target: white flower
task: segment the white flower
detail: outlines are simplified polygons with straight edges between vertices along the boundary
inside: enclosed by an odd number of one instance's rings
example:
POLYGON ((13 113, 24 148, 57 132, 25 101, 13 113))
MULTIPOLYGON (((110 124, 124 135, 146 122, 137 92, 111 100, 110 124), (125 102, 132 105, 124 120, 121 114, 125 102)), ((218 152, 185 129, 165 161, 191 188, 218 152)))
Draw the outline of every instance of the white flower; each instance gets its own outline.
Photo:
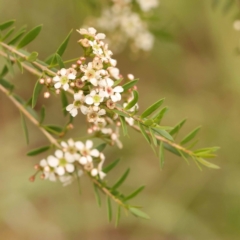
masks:
POLYGON ((103 102, 105 94, 106 93, 102 90, 101 89, 98 93, 96 90, 92 90, 89 95, 88 94, 85 98, 85 102, 89 105, 95 104, 93 105, 97 106, 102 102, 103 102))
POLYGON ((89 41, 89 43, 92 47, 93 53, 97 55, 101 55, 103 53, 102 46, 102 45, 95 40, 93 41, 89 41))
POLYGON ((73 103, 68 105, 66 108, 66 110, 70 112, 70 113, 74 118, 78 113, 78 108, 79 110, 80 108, 83 113, 82 108, 83 110, 84 109, 83 105, 82 105, 84 101, 85 97, 83 93, 83 91, 79 91, 79 92, 74 94, 74 101, 73 103))
POLYGON ((85 144, 80 141, 76 142, 75 144, 77 148, 80 152, 81 156, 79 160, 80 164, 84 165, 92 162, 92 157, 96 157, 95 158, 99 157, 99 151, 96 149, 92 149, 93 143, 91 140, 87 140, 85 144))
POLYGON ((97 30, 91 27, 89 28, 88 29, 88 30, 81 28, 80 30, 76 30, 82 35, 85 35, 93 37, 95 37, 95 35, 97 31, 97 30))
POLYGON ((101 116, 106 114, 106 110, 104 109, 99 109, 99 108, 95 106, 93 107, 89 107, 87 115, 87 118, 88 122, 92 122, 96 124, 99 123, 103 122, 102 121, 101 118, 102 120, 101 116))
POLYGON ((97 30, 91 27, 89 28, 88 29, 88 30, 81 28, 80 30, 76 30, 82 35, 86 35, 90 37, 93 37, 98 40, 105 39, 105 34, 101 33, 96 34, 97 32, 97 30))
MULTIPOLYGON (((40 162, 40 167, 44 168, 42 170, 44 175, 44 179, 49 179, 51 181, 56 181, 56 176, 54 172, 54 168, 49 165, 49 162, 51 162, 53 156, 50 156, 46 159, 48 160, 42 159, 40 162)), ((57 163, 57 160, 56 161, 57 163)))
POLYGON ((142 9, 142 11, 146 12, 151 10, 151 9, 155 8, 159 5, 159 1, 157 0, 137 0, 138 4, 139 4, 141 9, 142 9))
POLYGON ((83 67, 81 67, 81 69, 84 73, 84 75, 81 79, 82 81, 86 81, 87 80, 93 84, 95 86, 99 85, 98 84, 98 80, 101 76, 100 77, 100 72, 93 69, 93 65, 92 62, 89 62, 87 66, 83 67))
POLYGON ((77 152, 77 147, 76 149, 75 143, 73 139, 69 139, 67 142, 63 141, 61 143, 62 148, 63 146, 63 151, 66 152, 67 152, 72 155, 72 157, 76 160, 77 160, 81 157, 80 156, 77 152))
POLYGON ((54 82, 56 82, 54 85, 55 88, 58 89, 62 87, 66 92, 69 88, 69 80, 74 80, 76 77, 76 71, 73 69, 69 69, 67 70, 63 68, 58 72, 58 76, 57 74, 53 79, 54 82))
POLYGON ((141 32, 136 36, 135 41, 136 42, 134 42, 136 46, 140 49, 145 50, 143 51, 148 51, 152 49, 154 43, 154 39, 153 35, 149 32, 145 31, 146 32, 141 32))
POLYGON ((113 88, 112 87, 114 83, 113 81, 111 82, 108 78, 107 86, 104 88, 105 92, 105 97, 108 98, 110 97, 114 103, 115 102, 122 100, 121 99, 121 94, 119 94, 125 90, 120 86, 117 86, 113 88))
POLYGON ((60 176, 64 175, 66 172, 70 173, 74 172, 75 168, 73 162, 74 164, 75 158, 72 154, 71 154, 68 152, 64 152, 60 150, 56 150, 55 153, 55 155, 58 160, 58 164, 56 168, 55 167, 55 172, 60 176))

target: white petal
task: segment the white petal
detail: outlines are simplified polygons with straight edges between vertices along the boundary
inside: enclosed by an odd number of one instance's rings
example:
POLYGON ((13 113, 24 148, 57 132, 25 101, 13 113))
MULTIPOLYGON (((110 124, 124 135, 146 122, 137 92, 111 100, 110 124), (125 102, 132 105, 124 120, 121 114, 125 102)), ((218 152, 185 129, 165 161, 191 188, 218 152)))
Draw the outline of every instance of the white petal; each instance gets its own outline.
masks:
POLYGON ((89 28, 88 29, 89 33, 95 35, 97 31, 95 28, 91 27, 89 28))
POLYGON ((124 90, 121 86, 117 86, 113 89, 114 91, 115 92, 123 92, 124 90))
POLYGON ((72 164, 66 164, 65 169, 66 167, 67 172, 71 173, 74 172, 74 165, 72 164))
POLYGON ((60 150, 56 150, 55 152, 55 156, 60 159, 61 158, 63 158, 63 152, 60 150))
POLYGON ((76 77, 73 73, 71 73, 68 75, 68 79, 74 80, 76 77))
POLYGON ((89 80, 91 81, 90 82, 95 86, 99 85, 98 84, 97 79, 93 78, 89 80))
POLYGON ((80 154, 76 153, 74 155, 75 160, 79 160, 80 158, 80 154))
POLYGON ((89 32, 85 29, 81 28, 80 30, 76 30, 82 35, 84 35, 88 33, 89 32))
POLYGON ((111 87, 112 86, 114 85, 114 81, 112 79, 108 78, 105 80, 107 81, 107 85, 111 87))
POLYGON ((75 161, 75 159, 74 155, 68 152, 67 153, 66 151, 65 156, 66 161, 71 163, 75 161))
POLYGON ((93 177, 97 176, 98 172, 98 170, 94 168, 94 169, 91 170, 91 174, 93 177))
POLYGON ((59 82, 58 82, 54 84, 54 86, 57 90, 58 89, 61 87, 61 83, 59 82))
POLYGON ((47 159, 47 161, 49 165, 49 166, 54 167, 56 167, 59 163, 59 159, 56 158, 52 156, 49 156, 47 159))
POLYGON ((99 151, 97 149, 93 149, 93 151, 92 149, 90 153, 91 155, 91 156, 95 157, 99 157, 99 151))
POLYGON ((86 157, 88 162, 91 163, 92 161, 92 157, 89 155, 86 157))
POLYGON ((101 109, 98 113, 98 115, 105 115, 106 114, 106 110, 105 109, 101 109))
POLYGON ((74 100, 78 101, 81 100, 82 96, 82 94, 80 93, 75 93, 74 96, 74 100))
POLYGON ((82 150, 84 148, 84 144, 80 141, 76 141, 78 142, 75 142, 75 145, 78 150, 82 150))
POLYGON ((56 82, 60 81, 60 77, 59 76, 55 76, 53 79, 54 82, 56 82))
POLYGON ((40 162, 40 166, 43 167, 47 166, 47 161, 44 159, 43 158, 40 162))
POLYGON ((106 35, 102 33, 98 33, 96 36, 96 38, 100 40, 101 39, 105 39, 106 35))
POLYGON ((56 168, 55 172, 59 175, 61 176, 65 174, 65 171, 64 167, 60 166, 56 168))
POLYGON ((60 70, 60 74, 63 76, 65 76, 67 71, 65 68, 63 68, 60 70))
POLYGON ((63 88, 66 92, 69 88, 69 84, 67 83, 63 85, 63 88))
POLYGON ((91 149, 93 145, 93 142, 91 140, 87 140, 86 143, 86 147, 87 149, 91 149))
POLYGON ((88 162, 86 157, 81 157, 79 161, 80 163, 80 164, 84 165, 88 163, 86 162, 88 162))
POLYGON ((102 171, 98 172, 100 179, 102 179, 107 175, 103 172, 102 171))
POLYGON ((50 173, 48 178, 49 178, 50 181, 56 181, 56 177, 54 173, 50 173))
POLYGON ((68 146, 69 145, 65 142, 63 141, 62 140, 61 145, 63 148, 67 148, 68 146))
POLYGON ((74 107, 74 104, 69 104, 66 108, 67 111, 71 111, 74 107))
POLYGON ((85 115, 88 114, 89 110, 89 108, 83 105, 80 107, 82 113, 85 115))
POLYGON ((78 110, 75 108, 73 108, 70 112, 70 114, 73 116, 71 117, 75 117, 78 113, 78 110))
POLYGON ((86 96, 85 101, 88 105, 94 104, 92 103, 94 102, 92 97, 90 96, 86 96))
POLYGON ((75 145, 75 143, 73 139, 69 139, 68 141, 68 145, 72 147, 76 146, 75 145))
POLYGON ((118 100, 116 101, 120 101, 121 99, 121 94, 119 93, 115 93, 115 97, 116 96, 118 100))
POLYGON ((113 102, 117 102, 118 100, 117 96, 116 95, 112 95, 111 98, 113 102))

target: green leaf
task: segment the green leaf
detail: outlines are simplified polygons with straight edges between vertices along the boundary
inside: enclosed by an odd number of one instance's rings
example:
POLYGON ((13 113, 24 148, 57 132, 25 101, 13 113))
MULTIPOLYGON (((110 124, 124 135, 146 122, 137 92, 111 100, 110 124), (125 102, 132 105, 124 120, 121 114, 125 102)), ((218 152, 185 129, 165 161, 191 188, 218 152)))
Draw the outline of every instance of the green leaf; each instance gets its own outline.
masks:
POLYGON ((0 74, 1 79, 3 77, 8 73, 8 69, 7 65, 4 65, 4 66, 1 73, 0 74))
POLYGON ((40 112, 40 119, 39 124, 42 124, 45 118, 45 108, 43 105, 40 112))
POLYGON ((139 80, 140 79, 135 79, 137 80, 133 80, 127 83, 122 86, 124 90, 125 93, 128 89, 129 89, 136 85, 139 80))
POLYGON ((43 88, 43 84, 40 84, 39 80, 38 80, 35 85, 32 97, 32 107, 33 109, 36 105, 39 95, 40 95, 43 88))
POLYGON ((13 45, 19 41, 17 40, 20 40, 22 36, 23 36, 26 31, 26 26, 24 26, 15 34, 15 38, 14 36, 13 39, 8 42, 8 45, 13 45))
POLYGON ((33 150, 27 153, 28 156, 34 156, 46 151, 50 149, 50 146, 43 146, 45 147, 41 147, 33 150))
POLYGON ((62 56, 66 49, 69 41, 70 36, 72 32, 72 29, 64 40, 59 47, 56 52, 59 56, 62 56))
POLYGON ((63 61, 60 55, 59 54, 55 54, 56 59, 59 66, 59 68, 65 68, 64 62, 63 61))
POLYGON ((220 167, 205 160, 201 158, 196 158, 197 161, 203 165, 209 168, 218 169, 220 169, 220 167))
POLYGON ((29 145, 29 138, 28 131, 25 119, 24 115, 23 115, 21 111, 21 116, 22 126, 24 133, 27 145, 28 143, 29 145))
POLYGON ((117 159, 115 160, 107 166, 104 168, 103 167, 103 172, 106 173, 110 172, 115 166, 119 163, 120 159, 117 159))
POLYGON ((21 62, 17 59, 16 58, 16 62, 19 69, 22 74, 23 74, 23 67, 21 62))
POLYGON ((108 216, 108 221, 111 222, 112 218, 112 213, 111 200, 108 196, 107 198, 107 202, 108 216))
POLYGON ((38 55, 38 53, 36 52, 32 52, 27 58, 28 63, 29 62, 33 62, 37 59, 38 55))
POLYGON ((93 184, 95 196, 97 202, 99 207, 101 207, 101 198, 98 190, 98 186, 95 184, 93 184))
POLYGON ((160 142, 159 153, 160 164, 161 170, 163 167, 165 162, 164 157, 164 145, 162 141, 160 142))
POLYGON ((151 142, 150 138, 146 132, 144 125, 139 122, 138 124, 141 132, 142 134, 149 144, 151 144, 151 142))
POLYGON ((118 207, 116 218, 115 227, 117 227, 118 226, 121 214, 121 207, 119 204, 118 207))
POLYGON ((6 39, 14 32, 15 28, 14 26, 13 28, 12 28, 3 36, 1 40, 4 41, 6 39))
POLYGON ((200 130, 201 126, 198 127, 188 134, 180 143, 182 145, 187 143, 195 137, 199 130, 200 130))
POLYGON ((176 150, 177 149, 173 147, 167 143, 165 143, 163 144, 165 149, 171 152, 176 155, 181 157, 181 154, 176 150))
POLYGON ((161 121, 164 115, 167 113, 168 109, 169 108, 165 107, 154 117, 154 122, 158 124, 160 124, 161 121))
POLYGON ((43 126, 47 131, 54 134, 59 136, 59 134, 63 132, 63 131, 62 127, 57 126, 53 125, 46 125, 44 126, 43 126))
POLYGON ((124 182, 128 175, 130 171, 130 169, 127 169, 123 175, 121 177, 114 185, 112 188, 112 190, 114 190, 121 186, 122 183, 124 182))
POLYGON ((7 89, 11 92, 13 91, 14 87, 14 85, 7 81, 3 79, 0 79, 0 83, 3 87, 7 89))
POLYGON ((204 152, 207 153, 211 153, 215 152, 221 148, 219 147, 213 147, 209 148, 205 148, 199 149, 194 151, 194 153, 200 153, 204 152))
POLYGON ((151 129, 155 130, 153 131, 156 133, 161 136, 162 136, 167 139, 171 141, 174 141, 173 137, 166 131, 162 129, 159 129, 155 127, 151 129))
POLYGON ((3 60, 5 61, 5 65, 6 64, 9 71, 13 76, 14 74, 14 70, 12 65, 13 63, 10 59, 9 53, 7 51, 7 57, 5 58, 4 56, 3 60))
POLYGON ((112 111, 120 116, 127 117, 129 117, 129 115, 125 113, 115 109, 112 110, 112 111))
POLYGON ((145 187, 146 186, 142 186, 140 187, 132 193, 124 198, 124 202, 125 201, 129 200, 137 196, 145 187))
POLYGON ((11 20, 7 21, 3 23, 0 24, 0 31, 2 31, 13 25, 13 23, 16 21, 14 20, 11 20))
POLYGON ((188 155, 184 152, 178 149, 177 150, 180 154, 181 156, 187 163, 189 166, 189 160, 188 162, 187 156, 190 156, 188 155))
POLYGON ((150 130, 151 135, 154 145, 157 146, 158 144, 158 142, 155 135, 154 130, 153 132, 152 128, 148 129, 150 130))
POLYGON ((174 127, 169 133, 173 136, 175 134, 177 134, 182 127, 186 121, 188 119, 184 119, 174 127))
POLYGON ((66 111, 66 107, 69 105, 67 97, 65 91, 62 90, 61 93, 61 98, 63 113, 65 117, 68 113, 68 111, 66 111))
POLYGON ((133 91, 133 100, 127 104, 128 105, 124 108, 127 110, 131 109, 133 107, 137 104, 138 100, 138 92, 134 90, 133 91))
POLYGON ((162 99, 158 101, 152 105, 148 108, 142 113, 141 118, 145 118, 149 116, 150 115, 160 107, 164 101, 164 99, 162 99))
POLYGON ((123 79, 118 79, 120 80, 115 81, 113 87, 114 87, 120 84, 121 83, 123 79))
POLYGON ((145 219, 150 219, 150 217, 145 213, 137 208, 131 207, 129 209, 131 213, 137 217, 139 217, 145 219))
POLYGON ((127 136, 128 134, 127 125, 124 117, 120 116, 119 116, 121 123, 122 128, 124 136, 127 136))
POLYGON ((96 149, 100 152, 102 152, 105 148, 107 145, 106 143, 103 143, 94 148, 96 149))
POLYGON ((40 32, 42 28, 42 25, 38 25, 40 26, 37 26, 28 32, 20 42, 17 47, 18 49, 22 48, 27 45, 31 42, 37 37, 40 32))

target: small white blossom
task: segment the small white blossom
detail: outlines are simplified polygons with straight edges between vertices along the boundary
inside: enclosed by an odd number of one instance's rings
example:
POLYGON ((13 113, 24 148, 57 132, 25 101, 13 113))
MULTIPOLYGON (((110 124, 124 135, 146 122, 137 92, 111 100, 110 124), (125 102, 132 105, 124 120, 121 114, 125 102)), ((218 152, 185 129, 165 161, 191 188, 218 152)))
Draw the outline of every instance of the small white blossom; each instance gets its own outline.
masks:
POLYGON ((63 68, 58 72, 58 76, 57 74, 53 79, 54 83, 55 82, 54 86, 57 90, 58 89, 62 87, 66 92, 69 88, 69 80, 74 80, 76 77, 76 71, 73 69, 69 69, 67 70, 63 68))
POLYGON ((84 76, 80 79, 83 81, 86 81, 87 80, 93 84, 95 86, 99 85, 98 84, 98 80, 101 76, 100 75, 100 71, 96 71, 93 67, 93 66, 92 62, 89 62, 87 66, 83 67, 84 66, 81 66, 81 70, 84 72, 84 76))
POLYGON ((85 98, 85 102, 89 105, 95 104, 93 105, 98 106, 99 106, 100 103, 103 102, 105 94, 106 93, 102 90, 101 90, 97 92, 96 90, 92 90, 89 95, 88 94, 85 98))
POLYGON ((76 144, 77 149, 80 151, 81 156, 79 160, 80 164, 84 165, 88 163, 91 163, 93 159, 91 158, 95 157, 95 158, 99 157, 99 151, 96 149, 92 149, 93 145, 93 142, 91 140, 87 140, 85 144, 80 141, 77 141, 76 144))
POLYGON ((79 91, 79 92, 74 94, 74 101, 73 103, 68 105, 66 108, 66 110, 70 112, 70 113, 74 118, 78 113, 78 109, 80 109, 83 113, 84 111, 84 106, 82 105, 83 103, 85 98, 83 94, 83 91, 79 91))
POLYGON ((93 53, 97 55, 101 55, 103 52, 101 44, 99 43, 95 40, 93 41, 89 41, 89 43, 91 46, 93 50, 93 53))

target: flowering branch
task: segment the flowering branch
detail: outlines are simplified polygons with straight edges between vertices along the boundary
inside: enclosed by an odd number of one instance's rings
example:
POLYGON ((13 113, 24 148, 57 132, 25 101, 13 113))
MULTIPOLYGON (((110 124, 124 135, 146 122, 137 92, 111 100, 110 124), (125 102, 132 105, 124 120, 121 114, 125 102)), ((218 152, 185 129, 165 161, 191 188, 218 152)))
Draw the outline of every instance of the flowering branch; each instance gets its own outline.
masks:
MULTIPOLYGON (((0 40, 0 54, 5 60, 6 64, 0 74, 0 91, 4 92, 14 104, 34 125, 38 127, 51 143, 52 146, 45 146, 31 151, 27 154, 31 156, 48 150, 52 147, 56 148, 54 154, 42 159, 39 164, 35 166, 37 173, 41 172, 41 178, 53 181, 60 180, 65 186, 84 173, 92 180, 98 202, 100 202, 99 189, 108 197, 107 203, 110 221, 112 217, 111 199, 117 203, 120 207, 118 211, 123 207, 138 217, 148 218, 148 216, 137 208, 127 204, 128 200, 135 196, 144 189, 141 187, 127 197, 117 190, 129 175, 129 168, 112 187, 107 186, 105 180, 106 174, 118 164, 119 160, 115 160, 107 166, 103 167, 105 159, 103 151, 107 143, 122 148, 119 131, 121 126, 124 135, 128 135, 128 126, 140 132, 154 150, 159 149, 158 154, 162 168, 164 161, 164 148, 188 161, 189 156, 198 164, 213 168, 219 167, 205 160, 205 158, 214 158, 217 147, 192 150, 192 146, 185 147, 183 146, 193 140, 200 128, 195 129, 182 139, 178 145, 174 138, 182 127, 186 120, 182 121, 174 127, 161 126, 160 123, 167 109, 161 107, 164 99, 161 99, 146 109, 141 115, 137 114, 139 110, 138 101, 139 95, 136 85, 138 81, 131 73, 125 81, 117 66, 117 61, 112 58, 112 53, 104 42, 105 34, 97 32, 94 28, 82 29, 77 31, 84 37, 77 42, 83 47, 84 57, 79 57, 69 68, 65 68, 65 63, 73 61, 63 61, 62 56, 67 47, 71 32, 53 54, 44 62, 37 59, 39 53, 35 52, 29 53, 21 49, 34 40, 41 30, 41 26, 37 26, 25 35, 25 30, 16 35, 11 41, 7 43, 0 40), (39 121, 33 116, 37 115, 34 108, 43 89, 45 89, 44 97, 49 98, 52 92, 61 96, 64 116, 70 115, 70 119, 65 127, 43 125, 45 111, 42 107, 39 121), (15 62, 21 70, 25 69, 40 78, 35 85, 31 101, 26 102, 12 93, 14 86, 4 78, 8 71, 12 71, 12 66, 15 62), (85 115, 88 127, 87 131, 90 136, 86 142, 70 139, 66 141, 62 139, 69 127, 73 125, 74 119, 79 113, 85 115), (94 148, 91 138, 98 138, 106 142, 94 148), (72 98, 72 104, 68 102, 68 98, 72 98), (53 135, 59 136, 57 140, 53 135), (59 66, 59 70, 54 67, 59 66)), ((10 21, 0 25, 1 32, 12 25, 14 21, 10 21)), ((28 141, 27 126, 23 117, 23 127, 28 141)), ((116 215, 119 220, 120 212, 116 215)), ((34 180, 36 174, 30 179, 34 180)))

